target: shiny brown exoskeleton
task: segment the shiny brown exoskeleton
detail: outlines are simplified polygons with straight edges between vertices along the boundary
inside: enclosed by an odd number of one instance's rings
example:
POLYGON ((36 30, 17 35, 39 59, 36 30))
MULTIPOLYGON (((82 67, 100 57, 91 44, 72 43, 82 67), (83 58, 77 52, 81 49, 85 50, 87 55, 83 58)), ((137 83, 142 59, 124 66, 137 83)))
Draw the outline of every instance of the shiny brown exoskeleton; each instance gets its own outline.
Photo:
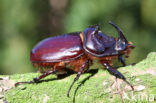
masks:
MULTIPOLYGON (((69 96, 69 93, 73 85, 79 78, 82 73, 89 69, 89 65, 91 64, 94 59, 98 59, 101 64, 113 75, 123 80, 128 83, 131 87, 133 90, 133 87, 119 71, 112 67, 112 60, 116 58, 118 58, 120 62, 124 65, 126 65, 124 60, 122 56, 124 55, 128 57, 130 52, 134 47, 130 41, 129 43, 123 33, 118 26, 111 22, 108 22, 112 25, 117 29, 119 35, 118 38, 111 37, 104 34, 100 29, 99 25, 90 26, 87 28, 82 32, 77 32, 48 38, 44 40, 39 43, 33 48, 31 52, 30 59, 33 65, 37 68, 43 68, 39 70, 43 74, 37 78, 34 78, 33 81, 27 82, 27 83, 36 82, 37 82, 41 79, 53 73, 57 75, 66 73, 69 71, 73 71, 77 73, 77 75, 74 80, 68 91, 67 95, 69 96)), ((16 85, 20 84, 25 82, 17 82, 16 85)))

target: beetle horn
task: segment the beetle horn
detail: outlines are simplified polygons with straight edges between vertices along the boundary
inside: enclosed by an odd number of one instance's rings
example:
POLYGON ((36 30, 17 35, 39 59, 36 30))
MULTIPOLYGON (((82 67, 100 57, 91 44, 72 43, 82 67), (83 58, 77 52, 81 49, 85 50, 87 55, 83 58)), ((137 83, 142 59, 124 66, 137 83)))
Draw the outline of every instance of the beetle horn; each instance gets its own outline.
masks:
POLYGON ((115 24, 111 21, 109 21, 109 24, 113 25, 113 28, 114 26, 117 30, 119 35, 119 39, 127 44, 128 44, 128 42, 121 29, 115 24))

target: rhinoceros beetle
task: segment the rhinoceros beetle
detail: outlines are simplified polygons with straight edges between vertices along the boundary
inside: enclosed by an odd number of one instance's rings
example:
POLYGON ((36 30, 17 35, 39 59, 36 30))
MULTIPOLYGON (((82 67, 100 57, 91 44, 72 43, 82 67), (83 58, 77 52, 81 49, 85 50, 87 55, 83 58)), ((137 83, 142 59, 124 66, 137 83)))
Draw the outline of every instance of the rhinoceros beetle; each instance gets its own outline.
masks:
MULTIPOLYGON (((91 64, 94 59, 98 59, 98 60, 106 69, 110 73, 118 78, 122 79, 123 80, 130 85, 133 90, 133 87, 119 71, 112 67, 112 60, 116 58, 118 58, 120 62, 124 65, 126 65, 126 64, 122 56, 124 55, 127 57, 129 56, 130 52, 135 46, 134 47, 130 41, 129 43, 121 30, 117 25, 112 22, 109 22, 112 26, 116 28, 118 32, 118 38, 116 38, 108 36, 102 32, 99 25, 94 25, 90 26, 87 28, 82 32, 76 32, 62 35, 45 39, 37 44, 32 50, 30 56, 30 60, 32 63, 34 67, 41 68, 40 70, 43 74, 37 78, 35 78, 31 81, 27 82, 28 83, 36 83, 41 79, 51 74, 55 74, 57 75, 67 73, 69 70, 77 73, 77 75, 71 85, 68 91, 67 95, 69 98, 69 93, 73 85, 79 78, 82 73, 89 69, 89 64, 91 64)), ((18 82, 15 85, 17 86, 18 84, 27 83, 25 82, 18 82)))

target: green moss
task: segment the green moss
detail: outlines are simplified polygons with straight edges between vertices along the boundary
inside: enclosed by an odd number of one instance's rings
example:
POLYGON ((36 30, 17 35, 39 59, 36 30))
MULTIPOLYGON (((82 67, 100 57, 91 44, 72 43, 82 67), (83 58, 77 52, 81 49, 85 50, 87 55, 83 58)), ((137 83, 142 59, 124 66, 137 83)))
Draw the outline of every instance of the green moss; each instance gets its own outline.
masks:
MULTIPOLYGON (((76 74, 71 75, 63 79, 57 80, 55 75, 51 75, 43 79, 46 80, 50 80, 36 84, 25 84, 21 85, 18 87, 14 87, 6 92, 4 94, 4 99, 10 103, 63 103, 73 103, 71 102, 80 103, 106 103, 110 102, 113 103, 117 103, 121 102, 120 94, 116 93, 115 95, 116 88, 113 88, 112 85, 113 84, 115 79, 114 76, 110 75, 106 70, 101 70, 99 69, 98 73, 92 76, 88 73, 83 74, 80 78, 74 85, 70 93, 70 98, 67 97, 67 92, 76 74)), ((134 66, 130 66, 119 68, 118 70, 123 73, 129 82, 133 84, 136 90, 133 92, 129 90, 127 90, 123 89, 127 86, 125 82, 122 82, 121 87, 121 89, 125 91, 125 92, 128 97, 124 99, 126 103, 140 102, 149 102, 149 99, 153 100, 152 97, 154 96, 155 103, 156 101, 156 52, 152 52, 147 56, 148 57, 134 66), (145 87, 145 89, 138 91, 137 92, 137 87, 141 85, 145 87), (142 99, 138 98, 140 97, 138 96, 143 97, 142 99), (131 98, 135 96, 135 99, 131 98), (146 99, 145 97, 147 97, 147 101, 146 99)), ((22 74, 10 75, 10 79, 12 80, 19 81, 28 81, 37 76, 41 74, 38 73, 29 73, 25 74, 22 74)), ((99 65, 95 65, 96 68, 99 65)))

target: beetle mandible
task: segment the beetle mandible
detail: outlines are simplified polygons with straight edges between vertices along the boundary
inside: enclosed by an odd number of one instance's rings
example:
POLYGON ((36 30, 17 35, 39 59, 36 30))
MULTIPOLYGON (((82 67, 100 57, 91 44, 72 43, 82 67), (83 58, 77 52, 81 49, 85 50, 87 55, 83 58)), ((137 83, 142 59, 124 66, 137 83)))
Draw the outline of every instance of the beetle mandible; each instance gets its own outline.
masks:
POLYGON ((52 37, 45 39, 37 44, 32 50, 30 56, 30 62, 31 60, 33 66, 39 68, 43 68, 39 71, 43 73, 42 75, 38 77, 33 79, 33 81, 25 82, 17 82, 15 85, 17 86, 18 84, 27 83, 36 83, 41 79, 51 74, 55 74, 57 75, 67 73, 69 70, 77 73, 77 74, 68 90, 67 95, 69 98, 69 93, 71 89, 74 84, 79 78, 82 73, 89 69, 89 65, 94 59, 98 59, 99 62, 105 67, 107 71, 118 78, 122 79, 123 80, 130 85, 133 90, 134 88, 119 71, 112 67, 112 60, 116 58, 118 58, 121 63, 125 66, 126 64, 123 57, 121 56, 125 55, 125 57, 128 57, 131 51, 135 46, 133 46, 131 42, 128 42, 128 41, 121 30, 117 25, 110 21, 109 24, 110 24, 117 29, 118 33, 118 38, 116 38, 108 36, 101 31, 99 25, 94 25, 90 26, 87 28, 82 32, 76 32, 68 34, 60 35, 61 36, 52 37))

